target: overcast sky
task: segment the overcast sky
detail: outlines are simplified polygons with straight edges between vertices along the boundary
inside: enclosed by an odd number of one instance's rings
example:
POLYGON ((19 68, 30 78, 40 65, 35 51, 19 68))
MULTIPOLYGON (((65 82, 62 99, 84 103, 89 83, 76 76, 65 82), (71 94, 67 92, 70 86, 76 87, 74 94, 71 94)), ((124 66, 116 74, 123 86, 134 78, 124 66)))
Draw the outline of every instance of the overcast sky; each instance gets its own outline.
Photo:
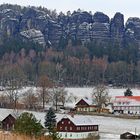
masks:
POLYGON ((125 20, 129 17, 140 17, 140 0, 0 0, 0 4, 7 3, 16 4, 24 6, 29 6, 27 5, 36 6, 40 6, 40 5, 48 8, 49 9, 55 9, 59 12, 61 11, 65 12, 69 10, 71 11, 76 10, 79 8, 83 10, 92 11, 92 13, 97 12, 95 11, 100 11, 105 13, 106 14, 111 18, 116 12, 120 12, 124 14, 125 20))

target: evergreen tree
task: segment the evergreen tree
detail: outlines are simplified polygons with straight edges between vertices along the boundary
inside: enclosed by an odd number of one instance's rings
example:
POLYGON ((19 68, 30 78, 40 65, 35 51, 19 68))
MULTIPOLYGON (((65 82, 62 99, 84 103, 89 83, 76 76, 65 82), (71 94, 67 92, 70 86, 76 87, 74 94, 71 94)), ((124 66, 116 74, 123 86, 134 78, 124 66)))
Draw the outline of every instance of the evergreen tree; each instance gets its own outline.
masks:
POLYGON ((45 117, 45 126, 48 130, 49 134, 53 140, 60 140, 60 136, 59 138, 56 128, 56 116, 54 111, 51 107, 48 111, 48 112, 45 117))
POLYGON ((133 96, 133 94, 130 88, 129 88, 124 92, 124 96, 133 96))
POLYGON ((17 132, 22 134, 31 135, 29 136, 33 135, 37 136, 41 135, 42 129, 43 128, 40 122, 41 121, 38 121, 32 113, 31 113, 26 112, 22 113, 16 121, 15 126, 15 132, 17 132))

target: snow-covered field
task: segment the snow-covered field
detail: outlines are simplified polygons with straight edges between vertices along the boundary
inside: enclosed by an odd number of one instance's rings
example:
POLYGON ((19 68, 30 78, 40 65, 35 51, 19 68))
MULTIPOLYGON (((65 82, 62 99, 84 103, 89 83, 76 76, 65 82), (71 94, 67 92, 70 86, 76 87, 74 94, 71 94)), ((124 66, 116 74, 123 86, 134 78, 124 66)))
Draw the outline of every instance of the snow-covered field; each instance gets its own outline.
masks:
MULTIPOLYGON (((80 100, 81 98, 85 98, 85 96, 88 100, 92 100, 92 94, 93 88, 86 87, 84 88, 66 88, 67 92, 68 90, 68 95, 67 97, 73 96, 70 98, 72 98, 72 102, 70 104, 69 101, 66 105, 70 107, 74 107, 76 102, 80 100), (77 96, 76 97, 78 98, 73 99, 73 97, 77 96)), ((115 96, 124 96, 124 92, 126 91, 126 88, 108 88, 109 95, 113 100, 115 96)), ((132 91, 134 96, 140 96, 140 89, 136 88, 131 90, 132 91)))
MULTIPOLYGON (((87 98, 88 100, 92 100, 92 96, 91 98, 92 94, 93 88, 89 87, 77 88, 73 87, 75 88, 70 87, 72 88, 65 88, 68 93, 67 100, 66 106, 69 107, 75 107, 75 103, 79 101, 82 98, 87 98)), ((122 96, 124 95, 124 91, 126 91, 126 88, 114 88, 110 87, 108 88, 109 96, 113 98, 112 99, 116 96, 122 96)), ((26 87, 19 91, 20 96, 20 100, 23 96, 22 95, 30 89, 32 88, 30 87, 26 87)), ((139 89, 137 88, 133 89, 131 89, 133 93, 134 96, 140 96, 140 87, 139 89)), ((37 88, 33 87, 32 86, 33 91, 35 94, 38 93, 39 90, 37 88)), ((0 94, 5 94, 6 96, 6 92, 2 91, 0 91, 0 94)))
MULTIPOLYGON (((130 132, 134 132, 136 128, 136 130, 139 134, 140 132, 140 120, 125 119, 117 118, 106 117, 98 116, 86 116, 89 117, 97 124, 99 124, 100 134, 101 132, 102 139, 119 139, 119 135, 124 132, 128 131, 130 132)), ((89 88, 83 87, 85 88, 66 88, 68 94, 67 98, 70 98, 71 101, 67 102, 66 105, 69 106, 74 107, 76 102, 82 98, 85 97, 88 99, 91 99, 91 95, 93 88, 89 88)), ((116 96, 123 96, 126 89, 124 88, 109 88, 109 94, 113 99, 116 96)), ((132 89, 133 95, 138 96, 140 96, 140 89, 136 88, 138 89, 132 89)), ((22 90, 21 93, 22 94, 29 89, 29 87, 22 90)), ((36 90, 36 88, 32 88, 34 89, 35 92, 36 90)), ((4 92, 0 92, 2 95, 3 93, 4 92)))
MULTIPOLYGON (((89 87, 69 87, 71 88, 65 88, 67 92, 68 90, 68 95, 72 95, 71 94, 80 98, 85 97, 91 97, 91 94, 93 90, 93 88, 89 87)), ((124 95, 124 90, 125 92, 126 88, 109 88, 111 87, 108 88, 109 94, 109 95, 114 97, 116 96, 120 96, 124 95)), ((34 87, 27 87, 22 89, 18 92, 21 94, 25 93, 27 91, 32 88, 34 92, 37 92, 37 89, 34 87)), ((131 90, 133 93, 133 95, 140 96, 140 88, 134 88, 136 89, 131 89, 131 90)), ((0 91, 0 94, 3 94, 4 92, 5 91, 0 91)))
MULTIPOLYGON (((119 135, 123 133, 128 131, 131 132, 135 132, 135 129, 138 134, 140 133, 140 120, 138 119, 134 120, 130 119, 112 118, 113 117, 94 116, 86 115, 85 116, 81 115, 79 118, 87 117, 88 118, 95 124, 98 124, 99 126, 99 130, 101 138, 102 139, 119 139, 119 135)), ((44 125, 45 112, 40 112, 28 111, 32 113, 33 113, 38 120, 41 120, 42 125, 44 125)), ((20 111, 21 110, 16 111, 16 112, 12 110, 8 109, 0 109, 0 117, 2 114, 2 116, 7 112, 13 112, 15 114, 20 114, 20 111)), ((65 115, 66 114, 57 114, 57 118, 59 118, 65 115)), ((25 112, 26 110, 22 111, 21 112, 25 112)))
MULTIPOLYGON (((93 90, 93 88, 86 87, 88 88, 66 88, 66 89, 70 95, 70 93, 71 93, 76 96, 81 97, 91 97, 91 94, 93 90)), ((124 90, 125 92, 126 88, 108 88, 109 92, 109 95, 114 97, 117 96, 123 96, 124 94, 124 90)), ((139 96, 138 95, 140 96, 140 89, 136 88, 131 90, 133 93, 133 95, 139 96)))

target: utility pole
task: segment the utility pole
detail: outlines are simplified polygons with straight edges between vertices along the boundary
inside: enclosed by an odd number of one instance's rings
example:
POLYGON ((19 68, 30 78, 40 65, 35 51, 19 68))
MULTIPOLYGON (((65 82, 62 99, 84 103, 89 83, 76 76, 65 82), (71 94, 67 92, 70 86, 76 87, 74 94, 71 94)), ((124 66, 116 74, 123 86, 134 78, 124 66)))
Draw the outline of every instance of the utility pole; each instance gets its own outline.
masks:
POLYGON ((135 130, 135 140, 137 138, 136 135, 136 127, 135 130))

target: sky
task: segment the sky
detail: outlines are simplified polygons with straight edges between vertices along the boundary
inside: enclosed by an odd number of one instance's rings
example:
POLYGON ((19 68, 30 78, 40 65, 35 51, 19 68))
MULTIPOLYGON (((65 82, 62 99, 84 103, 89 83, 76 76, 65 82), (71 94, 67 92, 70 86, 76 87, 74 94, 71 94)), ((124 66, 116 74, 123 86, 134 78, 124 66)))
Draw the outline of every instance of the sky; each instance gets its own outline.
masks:
POLYGON ((62 11, 66 13, 66 11, 73 11, 78 9, 79 8, 83 10, 89 11, 93 11, 91 12, 94 13, 97 11, 103 12, 109 16, 111 18, 113 17, 116 12, 120 12, 123 14, 124 14, 125 21, 126 21, 128 17, 140 17, 140 0, 0 0, 0 4, 6 3, 22 5, 23 6, 41 6, 45 7, 49 9, 56 9, 58 13, 59 12, 62 11))

